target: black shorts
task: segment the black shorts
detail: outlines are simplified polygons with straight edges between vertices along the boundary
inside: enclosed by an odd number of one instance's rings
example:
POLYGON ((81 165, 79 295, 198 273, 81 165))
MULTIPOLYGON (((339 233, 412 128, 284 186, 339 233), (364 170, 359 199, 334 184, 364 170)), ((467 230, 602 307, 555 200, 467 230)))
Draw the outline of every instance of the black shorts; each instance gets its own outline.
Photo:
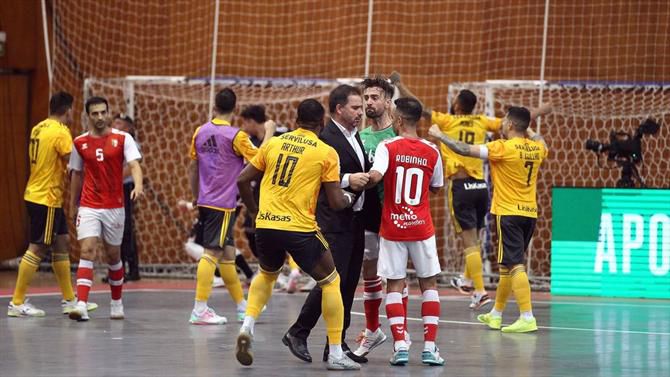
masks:
POLYGON ((329 250, 328 243, 320 232, 316 231, 312 232, 302 232, 257 228, 256 231, 256 239, 258 258, 263 268, 267 271, 271 272, 278 271, 283 265, 285 261, 287 252, 292 256, 294 260, 303 271, 310 273, 322 257, 323 254, 329 250))
MULTIPOLYGON (((201 245, 207 249, 222 249, 226 246, 234 246, 234 227, 236 215, 234 210, 226 211, 205 207, 199 207, 199 220, 201 228, 202 241, 201 245)), ((196 240, 200 238, 196 232, 196 240)))
POLYGON ((30 243, 50 246, 54 239, 54 235, 64 235, 68 234, 67 222, 62 208, 50 207, 44 205, 26 201, 26 205, 30 220, 30 243))
POLYGON ((483 180, 471 178, 455 179, 451 180, 448 194, 450 209, 457 234, 464 230, 475 229, 479 230, 484 227, 489 201, 487 183, 483 180))
POLYGON ((520 216, 497 215, 496 218, 498 238, 498 263, 505 266, 509 267, 520 264, 524 264, 524 260, 525 252, 529 244, 535 228, 536 222, 535 218, 520 216))

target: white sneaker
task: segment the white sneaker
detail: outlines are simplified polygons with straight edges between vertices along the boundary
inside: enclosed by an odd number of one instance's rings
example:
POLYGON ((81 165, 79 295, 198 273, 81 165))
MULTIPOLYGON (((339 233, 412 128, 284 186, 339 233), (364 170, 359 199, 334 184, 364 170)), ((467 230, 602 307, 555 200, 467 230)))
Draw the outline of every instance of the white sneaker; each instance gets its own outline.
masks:
POLYGON ((312 290, 317 284, 317 283, 314 279, 310 277, 308 281, 304 284, 302 286, 300 289, 301 292, 308 292, 312 290))
POLYGON ((462 294, 466 295, 470 295, 474 290, 474 288, 471 280, 465 278, 461 275, 462 276, 450 278, 450 282, 451 286, 455 288, 462 294))
POLYGON ((212 287, 216 288, 225 286, 225 284, 222 278, 220 277, 215 276, 213 280, 212 287))
POLYGON ((350 358, 343 354, 340 358, 336 358, 333 354, 329 354, 327 363, 326 368, 329 370, 360 370, 361 366, 357 363, 350 359, 350 358))
POLYGON ((358 356, 365 356, 371 351, 378 346, 385 342, 387 338, 383 332, 380 327, 376 331, 372 332, 366 329, 363 337, 357 350, 354 351, 354 354, 358 356))
POLYGON ((275 283, 274 289, 280 291, 287 291, 288 287, 288 278, 287 276, 283 274, 279 274, 275 283))
POLYGON ((20 305, 16 305, 12 302, 9 303, 8 308, 7 315, 11 317, 45 317, 45 311, 37 308, 30 303, 28 299, 25 299, 24 303, 20 305))
POLYGON ((124 310, 122 300, 118 299, 120 300, 111 300, 110 307, 110 319, 124 319, 124 310))
POLYGON ((78 301, 76 306, 75 307, 69 314, 69 318, 73 320, 80 321, 88 321, 89 319, 87 306, 86 302, 80 301, 78 301))
POLYGON ((226 324, 227 320, 225 317, 217 315, 214 310, 208 307, 204 312, 200 314, 196 313, 195 308, 192 312, 189 322, 195 325, 219 325, 226 324))
POLYGON ((287 289, 287 293, 291 294, 297 292, 298 290, 298 281, 300 277, 300 273, 295 273, 291 272, 288 279, 287 286, 286 291, 287 289))
MULTIPOLYGON (((76 300, 61 300, 62 313, 66 315, 70 313, 71 311, 75 309, 77 301, 76 300)), ((91 302, 87 302, 87 310, 90 312, 95 310, 98 308, 98 304, 96 303, 91 302)))

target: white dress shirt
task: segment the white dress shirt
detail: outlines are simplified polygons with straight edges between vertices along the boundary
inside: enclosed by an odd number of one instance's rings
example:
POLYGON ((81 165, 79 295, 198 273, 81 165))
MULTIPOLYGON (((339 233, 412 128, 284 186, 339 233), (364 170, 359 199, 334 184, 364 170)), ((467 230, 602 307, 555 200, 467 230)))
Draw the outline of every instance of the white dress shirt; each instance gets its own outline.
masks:
MULTIPOLYGON (((331 118, 333 122, 339 129, 352 147, 356 154, 362 167, 365 167, 364 161, 365 157, 364 153, 361 147, 357 141, 355 137, 358 131, 356 127, 351 131, 350 131, 331 118)), ((359 211, 362 209, 364 201, 364 196, 365 192, 363 191, 357 200, 352 207, 355 212, 359 211)), ((346 188, 350 186, 349 182, 349 178, 350 174, 346 173, 342 177, 340 185, 341 188, 346 188)))

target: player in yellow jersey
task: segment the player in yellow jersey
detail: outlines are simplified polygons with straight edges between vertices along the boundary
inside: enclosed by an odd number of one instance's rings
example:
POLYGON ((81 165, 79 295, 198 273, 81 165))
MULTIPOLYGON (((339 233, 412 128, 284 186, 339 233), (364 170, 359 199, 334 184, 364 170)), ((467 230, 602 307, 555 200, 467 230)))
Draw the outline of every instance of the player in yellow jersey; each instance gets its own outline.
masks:
MULTIPOLYGON (((57 92, 50 98, 48 118, 33 127, 30 136, 29 152, 30 176, 25 190, 24 197, 30 219, 30 235, 29 246, 20 263, 15 290, 8 308, 8 316, 17 317, 42 317, 46 313, 29 303, 25 297, 27 289, 48 249, 52 248, 52 267, 63 295, 62 310, 65 315, 74 309, 76 302, 71 282, 67 224, 62 207, 63 199, 63 183, 66 166, 73 144, 72 137, 67 124, 72 122, 72 108, 73 98, 71 94, 64 92, 57 92)), ((89 311, 98 307, 95 303, 89 303, 89 311)))
POLYGON ((360 369, 360 365, 348 358, 343 352, 341 345, 341 335, 343 327, 344 309, 340 288, 340 279, 327 243, 318 230, 315 217, 318 194, 323 185, 331 209, 342 209, 353 204, 355 196, 340 189, 339 160, 337 152, 317 137, 322 128, 325 110, 317 100, 309 99, 301 102, 297 110, 297 130, 272 138, 247 165, 238 178, 238 186, 241 197, 251 215, 256 215, 256 239, 260 271, 254 278, 249 289, 246 316, 237 339, 236 358, 242 365, 251 365, 253 361, 252 343, 255 322, 272 293, 272 287, 289 252, 301 269, 315 278, 323 291, 321 304, 330 344, 327 369, 344 370, 360 369), (259 205, 255 201, 250 182, 261 178, 259 205))
MULTIPOLYGON (((484 165, 482 159, 459 155, 443 145, 441 149, 446 177, 450 178, 448 190, 448 203, 455 230, 459 235, 464 245, 465 271, 463 278, 453 278, 450 283, 462 293, 467 294, 472 291, 470 308, 474 310, 481 309, 492 302, 484 287, 479 232, 484 226, 489 203, 488 185, 484 178, 484 165)), ((461 90, 457 96, 451 108, 451 114, 438 112, 424 107, 424 116, 439 127, 440 131, 451 138, 472 145, 483 145, 487 140, 487 133, 499 133, 502 119, 473 113, 477 102, 477 96, 470 90, 461 90)), ((399 89, 401 95, 415 97, 400 80, 400 75, 395 71, 390 77, 399 89)), ((546 114, 551 110, 549 106, 543 106, 537 109, 531 109, 531 118, 546 114)))
POLYGON ((532 236, 535 226, 538 212, 536 194, 536 186, 539 167, 548 154, 548 149, 542 137, 534 133, 529 127, 531 115, 528 109, 521 107, 510 107, 502 123, 502 133, 505 138, 482 145, 470 145, 464 142, 455 140, 441 132, 438 125, 433 125, 429 131, 430 135, 437 138, 447 147, 460 155, 488 159, 490 163, 492 181, 494 186, 491 213, 496 216, 498 239, 498 259, 500 274, 495 305, 489 313, 479 315, 477 319, 493 329, 501 329, 502 316, 509 294, 513 291, 520 310, 520 318, 510 326, 502 327, 502 332, 529 332, 538 330, 532 311, 529 281, 525 270, 524 255, 532 236))

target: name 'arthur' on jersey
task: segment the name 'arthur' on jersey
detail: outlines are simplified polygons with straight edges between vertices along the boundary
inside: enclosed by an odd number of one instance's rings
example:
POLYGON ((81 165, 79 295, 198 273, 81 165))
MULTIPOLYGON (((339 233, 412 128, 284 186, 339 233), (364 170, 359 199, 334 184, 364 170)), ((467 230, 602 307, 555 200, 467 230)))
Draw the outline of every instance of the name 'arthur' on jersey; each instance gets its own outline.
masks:
POLYGON ((442 162, 439 151, 435 145, 423 139, 417 139, 401 137, 396 137, 379 143, 375 155, 375 161, 371 170, 377 171, 384 175, 384 199, 380 235, 385 239, 395 241, 419 241, 427 239, 434 235, 434 228, 430 211, 429 200, 429 187, 443 187, 443 173, 442 162))
POLYGON ((84 171, 83 185, 80 203, 81 207, 104 209, 120 208, 124 206, 123 179, 123 162, 128 162, 140 159, 141 155, 133 138, 128 133, 112 129, 106 135, 98 137, 87 132, 74 139, 74 147, 70 157, 69 170, 84 171))

